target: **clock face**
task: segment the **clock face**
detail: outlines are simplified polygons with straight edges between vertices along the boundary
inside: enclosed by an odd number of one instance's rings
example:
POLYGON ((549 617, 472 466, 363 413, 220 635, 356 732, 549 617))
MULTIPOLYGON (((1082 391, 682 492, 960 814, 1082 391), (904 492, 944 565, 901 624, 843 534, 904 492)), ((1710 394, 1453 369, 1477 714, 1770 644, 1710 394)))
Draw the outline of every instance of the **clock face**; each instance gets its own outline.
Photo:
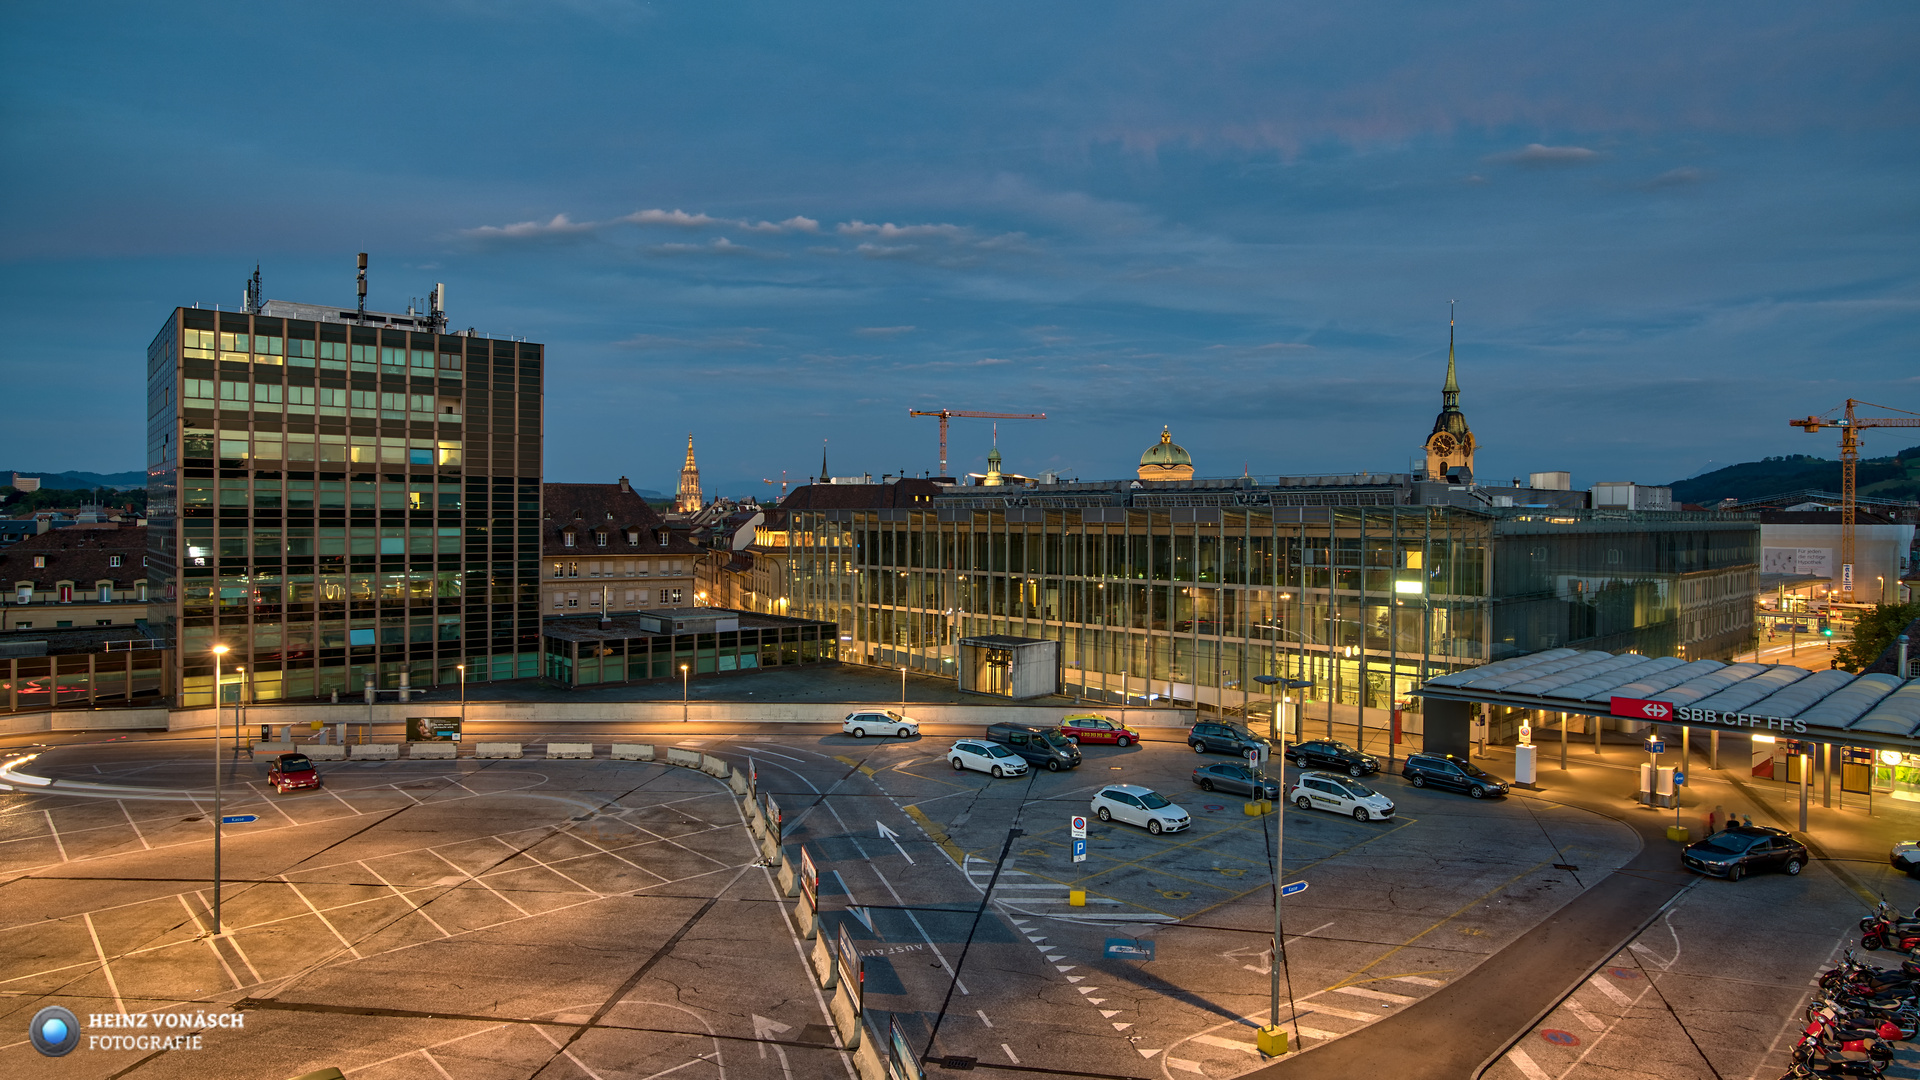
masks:
POLYGON ((1453 453, 1456 448, 1455 439, 1448 433, 1442 432, 1433 436, 1429 444, 1432 451, 1435 455, 1445 456, 1453 453))

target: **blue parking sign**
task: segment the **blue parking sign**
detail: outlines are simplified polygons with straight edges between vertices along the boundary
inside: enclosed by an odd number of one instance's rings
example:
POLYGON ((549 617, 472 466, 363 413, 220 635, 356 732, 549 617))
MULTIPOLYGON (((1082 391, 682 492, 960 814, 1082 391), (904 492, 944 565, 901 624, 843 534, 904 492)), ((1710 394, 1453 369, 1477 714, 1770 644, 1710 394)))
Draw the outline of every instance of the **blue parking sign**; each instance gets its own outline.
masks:
POLYGON ((1072 861, 1076 863, 1085 861, 1088 848, 1088 841, 1084 838, 1074 838, 1072 842, 1072 861))

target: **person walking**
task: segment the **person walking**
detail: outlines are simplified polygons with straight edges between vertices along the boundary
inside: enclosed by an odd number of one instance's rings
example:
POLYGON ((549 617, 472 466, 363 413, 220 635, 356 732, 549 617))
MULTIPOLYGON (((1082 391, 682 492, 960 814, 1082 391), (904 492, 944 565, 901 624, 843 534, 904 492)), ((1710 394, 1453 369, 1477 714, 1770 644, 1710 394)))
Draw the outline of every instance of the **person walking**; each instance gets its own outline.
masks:
POLYGON ((1722 812, 1722 806, 1717 804, 1707 815, 1706 828, 1706 836, 1712 836, 1716 830, 1716 823, 1720 819, 1722 812))

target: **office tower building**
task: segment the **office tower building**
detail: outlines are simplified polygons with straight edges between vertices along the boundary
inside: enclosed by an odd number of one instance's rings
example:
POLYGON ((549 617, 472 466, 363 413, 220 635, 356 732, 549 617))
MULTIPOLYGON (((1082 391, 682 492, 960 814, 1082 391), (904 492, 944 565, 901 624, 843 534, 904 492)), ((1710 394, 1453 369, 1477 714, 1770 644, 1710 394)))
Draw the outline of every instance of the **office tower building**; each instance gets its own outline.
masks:
POLYGON ((222 701, 356 699, 370 679, 379 689, 457 684, 502 679, 538 675, 543 346, 446 331, 439 289, 427 315, 370 312, 354 310, 260 299, 256 275, 241 313, 175 308, 148 349, 151 627, 177 649, 172 699, 179 708, 213 702, 214 645, 224 644, 222 701))

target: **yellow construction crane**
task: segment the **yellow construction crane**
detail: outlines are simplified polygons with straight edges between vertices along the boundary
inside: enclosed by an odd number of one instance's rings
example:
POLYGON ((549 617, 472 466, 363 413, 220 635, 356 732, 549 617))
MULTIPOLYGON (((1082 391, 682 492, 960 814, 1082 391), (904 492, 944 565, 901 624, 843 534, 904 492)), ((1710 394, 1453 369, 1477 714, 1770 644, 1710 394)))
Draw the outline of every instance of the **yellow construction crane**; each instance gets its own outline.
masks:
POLYGON ((1788 423, 1813 434, 1825 427, 1839 427, 1842 432, 1840 445, 1842 470, 1841 545, 1841 593, 1843 603, 1854 603, 1854 578, 1857 470, 1859 451, 1858 429, 1877 427, 1920 427, 1920 414, 1853 399, 1846 399, 1843 417, 1815 416, 1792 420, 1788 423), (1856 404, 1897 412, 1908 413, 1906 417, 1879 418, 1855 416, 1856 404))
POLYGON ((937 417, 939 421, 939 459, 940 475, 946 476, 948 467, 947 443, 948 423, 950 417, 975 418, 1044 420, 1046 414, 1013 414, 992 412, 949 410, 944 409, 936 411, 920 411, 910 410, 910 417, 924 416, 937 417))

